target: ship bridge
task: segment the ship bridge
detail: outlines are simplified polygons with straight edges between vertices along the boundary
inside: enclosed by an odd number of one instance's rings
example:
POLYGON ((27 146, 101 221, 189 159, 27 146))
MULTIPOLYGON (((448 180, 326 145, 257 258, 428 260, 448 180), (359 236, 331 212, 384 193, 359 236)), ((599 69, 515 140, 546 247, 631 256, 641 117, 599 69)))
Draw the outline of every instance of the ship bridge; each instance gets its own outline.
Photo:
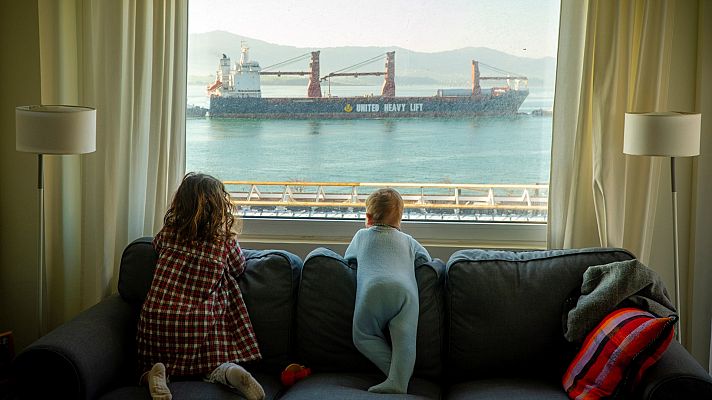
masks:
POLYGON ((260 77, 261 69, 258 61, 251 61, 249 57, 249 48, 244 41, 242 43, 240 61, 233 66, 229 57, 223 53, 216 72, 216 81, 207 87, 208 96, 243 97, 261 97, 261 86, 260 77))

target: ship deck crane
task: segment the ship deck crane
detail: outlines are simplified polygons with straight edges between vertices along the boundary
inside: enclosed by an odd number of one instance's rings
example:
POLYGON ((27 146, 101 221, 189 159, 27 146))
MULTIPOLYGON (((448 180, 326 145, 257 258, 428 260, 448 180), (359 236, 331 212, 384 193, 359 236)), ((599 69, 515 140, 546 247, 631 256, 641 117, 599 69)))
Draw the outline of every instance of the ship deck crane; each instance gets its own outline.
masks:
POLYGON ((331 78, 338 77, 380 76, 385 76, 390 79, 388 94, 393 97, 395 90, 393 82, 394 67, 393 66, 394 52, 384 53, 372 58, 330 73, 322 77, 318 77, 319 71, 319 51, 316 52, 306 53, 278 63, 265 67, 260 71, 260 75, 283 76, 310 76, 310 80, 308 88, 308 97, 321 97, 321 91, 319 82, 325 80, 329 82, 328 96, 331 97, 331 78), (387 60, 386 71, 380 72, 343 72, 345 71, 352 70, 372 63, 382 59, 385 54, 387 60), (272 71, 275 69, 297 62, 304 60, 311 56, 310 71, 272 71))
POLYGON ((303 76, 311 74, 311 71, 268 71, 268 70, 281 67, 297 62, 302 61, 306 59, 311 56, 311 53, 306 53, 287 60, 265 67, 260 71, 260 75, 271 75, 275 76, 290 75, 303 76))
POLYGON ((330 78, 333 77, 350 76, 354 77, 363 76, 381 76, 385 75, 385 72, 354 72, 352 73, 331 73, 321 78, 321 80, 325 80, 330 78))
POLYGON ((519 84, 522 80, 527 87, 528 85, 528 78, 519 74, 515 74, 487 64, 473 60, 472 61, 472 96, 480 96, 482 92, 480 81, 485 80, 506 81, 507 85, 506 87, 494 87, 490 88, 492 94, 502 93, 512 89, 510 83, 511 79, 515 81, 514 90, 519 90, 519 84), (479 69, 480 64, 493 70, 497 73, 504 74, 500 76, 481 76, 479 69))
POLYGON ((317 97, 321 97, 321 90, 319 82, 319 51, 314 51, 269 66, 260 71, 260 75, 270 75, 279 77, 283 75, 288 76, 309 76, 309 82, 307 88, 307 96, 311 98, 317 97), (300 61, 310 58, 310 71, 264 71, 267 70, 277 68, 300 61))
POLYGON ((278 76, 278 77, 283 75, 287 76, 291 75, 300 76, 308 75, 312 72, 308 71, 271 71, 263 72, 265 71, 260 71, 260 75, 271 75, 278 76))
POLYGON ((328 95, 330 98, 331 94, 330 90, 331 88, 331 78, 336 77, 353 77, 357 78, 360 76, 385 76, 389 74, 388 71, 378 72, 342 72, 345 71, 355 69, 372 63, 381 60, 385 56, 390 57, 390 63, 393 59, 393 53, 384 53, 375 57, 341 69, 330 73, 320 78, 321 81, 327 80, 328 84, 328 95))
POLYGON ((509 79, 520 80, 528 80, 527 76, 520 76, 508 71, 503 70, 499 68, 486 64, 480 61, 479 64, 501 73, 506 74, 505 76, 480 76, 479 79, 482 80, 505 80, 509 79))
POLYGON ((332 73, 328 74, 321 78, 322 81, 325 80, 328 82, 328 97, 331 97, 331 77, 353 77, 357 78, 360 76, 381 76, 385 75, 385 72, 354 72, 352 73, 332 73))

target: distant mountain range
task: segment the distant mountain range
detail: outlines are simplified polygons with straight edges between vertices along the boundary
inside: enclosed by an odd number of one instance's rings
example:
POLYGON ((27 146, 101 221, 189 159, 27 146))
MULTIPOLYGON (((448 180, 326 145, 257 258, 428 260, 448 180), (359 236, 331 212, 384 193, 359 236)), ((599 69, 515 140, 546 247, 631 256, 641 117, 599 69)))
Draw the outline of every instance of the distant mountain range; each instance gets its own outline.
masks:
MULTIPOLYGON (((262 68, 320 49, 320 70, 322 75, 359 63, 389 51, 395 51, 396 84, 440 84, 444 87, 469 87, 471 76, 471 60, 479 60, 482 75, 503 75, 481 64, 487 64, 511 73, 528 77, 530 86, 553 86, 556 62, 554 57, 536 58, 519 57, 485 47, 468 47, 455 50, 432 53, 417 52, 397 47, 358 47, 352 46, 325 48, 302 48, 275 44, 223 31, 189 34, 188 75, 189 83, 206 83, 214 77, 219 58, 224 54, 228 55, 234 63, 240 59, 241 41, 246 41, 250 51, 250 58, 260 63, 262 68)), ((382 78, 370 77, 339 78, 340 82, 355 84, 370 84, 382 82, 382 78)), ((310 61, 306 60, 280 68, 283 71, 308 71, 310 61)), ((384 71, 385 55, 382 61, 377 61, 358 69, 358 71, 384 71)), ((288 84, 292 81, 304 82, 305 78, 282 77, 278 79, 284 84, 288 84)), ((270 79, 263 78, 264 83, 268 83, 270 79)))

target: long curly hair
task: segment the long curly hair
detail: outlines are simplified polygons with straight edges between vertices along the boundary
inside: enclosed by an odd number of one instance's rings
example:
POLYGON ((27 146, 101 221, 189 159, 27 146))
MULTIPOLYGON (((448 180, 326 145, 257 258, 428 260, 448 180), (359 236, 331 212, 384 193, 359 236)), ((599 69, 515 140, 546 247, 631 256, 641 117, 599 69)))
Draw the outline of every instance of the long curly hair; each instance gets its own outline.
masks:
POLYGON ((230 200, 229 194, 221 181, 207 174, 189 172, 183 179, 173 198, 172 202, 164 217, 164 227, 168 227, 174 230, 179 241, 184 242, 201 241, 214 242, 225 242, 236 235, 232 228, 235 223, 234 206, 230 200))

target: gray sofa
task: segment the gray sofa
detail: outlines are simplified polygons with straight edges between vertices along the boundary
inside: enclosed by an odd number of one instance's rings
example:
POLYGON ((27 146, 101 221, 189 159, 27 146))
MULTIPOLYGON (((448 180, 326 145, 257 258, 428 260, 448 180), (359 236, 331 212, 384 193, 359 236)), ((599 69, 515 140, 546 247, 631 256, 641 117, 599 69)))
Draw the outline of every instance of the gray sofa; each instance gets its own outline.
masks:
MULTIPOLYGON (((264 359, 247 366, 264 387, 267 399, 374 399, 378 398, 435 399, 568 399, 560 383, 567 365, 577 350, 563 338, 561 321, 565 303, 580 285, 586 267, 634 258, 622 249, 588 249, 516 252, 484 250, 464 250, 453 253, 446 266, 440 259, 415 267, 420 296, 416 367, 407 395, 376 395, 365 390, 384 379, 377 369, 355 349, 350 338, 355 292, 355 266, 348 265, 340 255, 322 247, 311 252, 303 261, 286 251, 245 251, 248 269, 240 282, 264 359), (292 361, 311 367, 313 375, 283 389, 278 373, 292 361)), ((136 384, 135 328, 140 307, 150 285, 156 256, 147 237, 131 243, 123 253, 117 294, 106 299, 30 345, 12 363, 23 398, 110 399, 149 399, 148 390, 136 384)), ((681 345, 674 341, 658 363, 649 370, 640 386, 622 398, 639 399, 712 399, 712 379, 681 345)), ((175 399, 238 399, 242 396, 221 385, 188 380, 169 383, 175 399)))

